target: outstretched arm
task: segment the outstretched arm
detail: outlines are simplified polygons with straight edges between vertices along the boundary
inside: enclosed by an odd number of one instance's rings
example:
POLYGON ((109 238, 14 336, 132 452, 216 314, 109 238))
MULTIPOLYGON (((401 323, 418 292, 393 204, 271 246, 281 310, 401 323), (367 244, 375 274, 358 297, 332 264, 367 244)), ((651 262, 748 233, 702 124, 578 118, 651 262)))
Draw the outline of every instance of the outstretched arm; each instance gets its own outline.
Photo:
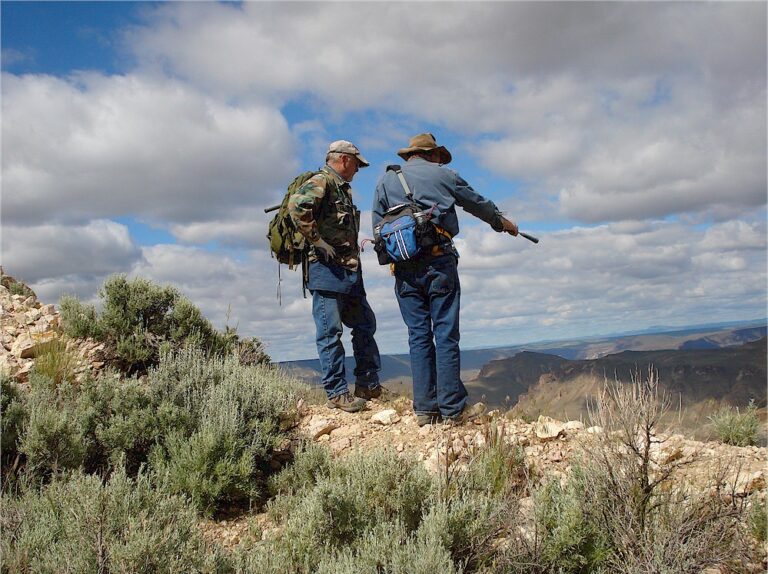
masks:
POLYGON ((518 235, 518 229, 516 224, 503 216, 493 201, 486 198, 474 190, 459 174, 454 172, 455 176, 455 191, 454 196, 457 204, 470 214, 486 222, 497 232, 507 232, 513 235, 518 235))

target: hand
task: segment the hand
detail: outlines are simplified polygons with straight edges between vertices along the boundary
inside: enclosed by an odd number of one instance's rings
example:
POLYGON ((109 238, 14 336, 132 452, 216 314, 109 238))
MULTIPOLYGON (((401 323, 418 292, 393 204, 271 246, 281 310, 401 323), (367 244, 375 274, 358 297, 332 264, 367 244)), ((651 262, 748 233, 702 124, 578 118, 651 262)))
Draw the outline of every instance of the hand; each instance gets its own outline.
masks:
POLYGON ((319 253, 328 261, 332 260, 336 256, 336 252, 334 248, 324 240, 321 238, 312 243, 317 253, 319 253))
POLYGON ((509 220, 502 216, 501 219, 503 226, 502 231, 511 234, 509 235, 517 236, 519 231, 517 225, 513 221, 509 220))

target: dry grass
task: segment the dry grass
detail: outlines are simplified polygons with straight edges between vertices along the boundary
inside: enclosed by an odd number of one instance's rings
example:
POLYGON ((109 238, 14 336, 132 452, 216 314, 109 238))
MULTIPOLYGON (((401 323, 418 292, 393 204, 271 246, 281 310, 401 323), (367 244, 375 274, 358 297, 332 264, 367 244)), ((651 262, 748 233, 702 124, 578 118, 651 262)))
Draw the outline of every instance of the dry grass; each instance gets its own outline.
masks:
POLYGON ((57 337, 39 345, 35 357, 35 362, 34 366, 35 372, 50 379, 55 385, 59 385, 64 382, 74 383, 75 379, 76 369, 78 365, 78 357, 72 350, 68 349, 65 341, 57 337))

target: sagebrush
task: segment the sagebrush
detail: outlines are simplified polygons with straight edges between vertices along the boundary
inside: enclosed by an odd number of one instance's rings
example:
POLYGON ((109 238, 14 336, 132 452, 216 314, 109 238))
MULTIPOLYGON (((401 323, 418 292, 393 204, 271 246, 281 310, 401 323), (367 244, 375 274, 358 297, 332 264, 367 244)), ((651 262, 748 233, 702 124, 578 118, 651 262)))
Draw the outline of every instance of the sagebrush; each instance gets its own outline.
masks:
MULTIPOLYGON (((683 459, 661 460, 655 456, 660 439, 658 426, 669 403, 652 371, 627 383, 607 384, 590 411, 590 423, 606 431, 583 437, 586 441, 567 474, 543 481, 528 470, 517 439, 491 423, 482 427, 469 458, 458 461, 446 431, 437 476, 429 475, 421 461, 389 450, 357 451, 335 460, 324 447, 309 441, 297 449, 290 465, 273 475, 273 455, 290 441, 284 429, 296 420, 297 401, 307 388, 267 364, 248 366, 233 352, 216 354, 198 344, 159 344, 156 364, 148 364, 143 377, 106 373, 77 382, 57 369, 37 368, 23 388, 1 377, 2 466, 5 490, 0 524, 4 572, 207 572, 352 574, 362 572, 424 574, 444 573, 523 574, 694 572, 722 566, 739 572, 751 551, 747 535, 765 541, 765 503, 752 496, 747 501, 728 490, 727 467, 712 468, 713 476, 697 489, 678 479, 683 459), (229 553, 199 537, 198 518, 236 507, 243 511, 265 503, 273 527, 262 539, 260 531, 229 553)), ((81 327, 98 324, 100 316, 84 312, 81 327)))
POLYGON ((185 347, 199 348, 211 356, 234 354, 248 364, 268 363, 270 359, 259 340, 255 338, 241 340, 233 328, 217 331, 192 302, 172 286, 161 286, 140 277, 129 280, 125 275, 115 275, 106 280, 98 292, 101 302, 101 311, 70 296, 62 297, 59 304, 64 332, 72 337, 81 338, 89 337, 106 343, 114 358, 112 363, 127 374, 144 373, 157 364, 162 351, 175 351, 185 347))
POLYGON ((219 548, 204 542, 198 529, 196 513, 184 498, 157 489, 145 475, 139 474, 134 480, 119 470, 105 483, 98 476, 76 473, 59 477, 41 490, 30 489, 17 498, 5 498, 0 523, 2 531, 2 573, 17 574, 45 572, 67 573, 102 572, 124 573, 151 572, 174 574, 181 572, 226 572, 226 561, 219 548))
POLYGON ((281 425, 300 397, 303 386, 269 365, 244 366, 233 356, 210 358, 199 349, 190 348, 162 355, 159 366, 150 370, 146 378, 121 378, 107 373, 97 378, 87 377, 80 383, 58 382, 33 372, 27 393, 20 395, 8 381, 3 385, 3 441, 8 455, 3 457, 4 471, 9 470, 16 452, 23 463, 23 470, 28 480, 45 483, 64 471, 81 471, 106 477, 119 467, 134 477, 144 465, 154 478, 170 491, 188 496, 201 511, 213 512, 226 503, 250 504, 263 495, 272 452, 284 439, 285 433, 281 425))
POLYGON ((431 477, 420 462, 385 449, 365 453, 356 452, 343 459, 331 461, 324 448, 309 444, 298 451, 294 463, 271 480, 271 491, 277 495, 270 505, 270 516, 282 527, 276 536, 242 549, 236 555, 236 565, 240 572, 348 573, 367 572, 433 573, 438 572, 473 572, 492 566, 495 546, 509 526, 515 499, 511 486, 519 473, 515 465, 522 464, 519 455, 499 460, 499 454, 514 452, 497 446, 478 451, 465 472, 437 478, 431 477))

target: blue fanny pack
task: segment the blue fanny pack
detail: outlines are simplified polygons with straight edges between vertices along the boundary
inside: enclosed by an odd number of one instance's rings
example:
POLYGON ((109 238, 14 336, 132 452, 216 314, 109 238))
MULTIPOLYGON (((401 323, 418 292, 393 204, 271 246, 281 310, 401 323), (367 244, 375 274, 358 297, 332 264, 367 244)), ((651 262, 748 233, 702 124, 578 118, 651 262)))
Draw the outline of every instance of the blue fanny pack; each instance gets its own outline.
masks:
POLYGON ((402 184, 409 203, 400 204, 387 210, 382 219, 374 228, 374 248, 377 254, 378 260, 382 265, 410 260, 434 246, 438 240, 437 233, 431 220, 434 207, 426 211, 417 205, 399 166, 391 165, 386 168, 396 172, 402 184))

